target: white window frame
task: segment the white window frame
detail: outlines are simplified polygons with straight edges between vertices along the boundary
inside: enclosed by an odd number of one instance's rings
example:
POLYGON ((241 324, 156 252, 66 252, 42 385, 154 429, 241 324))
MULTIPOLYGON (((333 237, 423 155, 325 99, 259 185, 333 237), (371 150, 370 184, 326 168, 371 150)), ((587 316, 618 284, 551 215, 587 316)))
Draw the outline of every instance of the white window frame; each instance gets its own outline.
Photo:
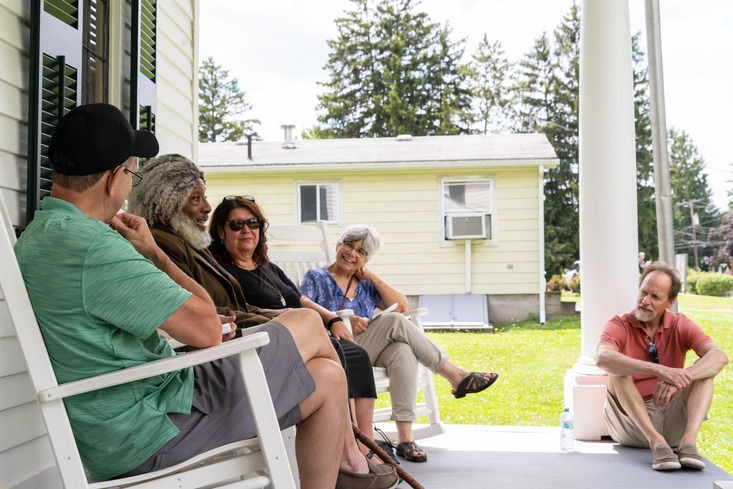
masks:
POLYGON ((478 211, 489 217, 487 224, 490 237, 483 240, 477 239, 473 239, 470 241, 477 242, 483 241, 483 245, 489 245, 494 246, 498 244, 497 219, 497 210, 496 179, 495 175, 489 175, 477 176, 456 176, 444 177, 439 179, 438 191, 439 213, 438 219, 439 223, 439 242, 440 246, 464 246, 464 239, 451 240, 446 238, 446 216, 451 214, 455 215, 466 214, 466 211, 447 212, 444 197, 444 187, 447 184, 464 183, 490 183, 490 208, 486 209, 482 209, 478 211))
MULTIPOLYGON (((335 215, 333 219, 329 220, 324 220, 327 224, 342 225, 342 184, 340 180, 313 180, 309 181, 295 181, 295 223, 300 224, 316 224, 312 222, 301 222, 301 188, 305 186, 317 186, 318 189, 322 186, 332 186, 336 188, 335 199, 335 215)), ((316 191, 317 198, 320 198, 320 192, 316 191)), ((315 221, 322 220, 320 214, 315 221)), ((316 208, 319 209, 320 207, 317 202, 316 208)))

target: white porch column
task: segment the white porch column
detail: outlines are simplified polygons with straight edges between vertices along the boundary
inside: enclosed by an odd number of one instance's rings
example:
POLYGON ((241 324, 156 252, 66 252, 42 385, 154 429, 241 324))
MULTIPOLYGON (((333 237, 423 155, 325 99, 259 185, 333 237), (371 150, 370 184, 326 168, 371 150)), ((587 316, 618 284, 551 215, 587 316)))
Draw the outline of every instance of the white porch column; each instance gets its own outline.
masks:
POLYGON ((606 374, 595 366, 595 352, 603 325, 613 316, 634 308, 637 287, 637 214, 632 66, 628 3, 620 0, 607 1, 583 0, 581 8, 580 52, 579 159, 581 294, 581 354, 575 366, 568 371, 565 380, 565 402, 575 416, 575 438, 589 440, 598 439, 607 433, 602 411, 605 395, 606 374))

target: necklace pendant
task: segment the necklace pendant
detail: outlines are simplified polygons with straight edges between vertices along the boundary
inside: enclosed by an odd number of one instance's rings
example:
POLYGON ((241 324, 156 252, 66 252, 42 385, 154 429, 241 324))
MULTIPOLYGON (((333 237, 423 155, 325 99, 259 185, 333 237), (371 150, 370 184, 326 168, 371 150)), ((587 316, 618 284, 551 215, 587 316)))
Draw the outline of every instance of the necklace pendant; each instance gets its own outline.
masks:
POLYGON ((284 298, 284 297, 281 296, 280 299, 281 304, 284 306, 286 306, 286 302, 284 298))

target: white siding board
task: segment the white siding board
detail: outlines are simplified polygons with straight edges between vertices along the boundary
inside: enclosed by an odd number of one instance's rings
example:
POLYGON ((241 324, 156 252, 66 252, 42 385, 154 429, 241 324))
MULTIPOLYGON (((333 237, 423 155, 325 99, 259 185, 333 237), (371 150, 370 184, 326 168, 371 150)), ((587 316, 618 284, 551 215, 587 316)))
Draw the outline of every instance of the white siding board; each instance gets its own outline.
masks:
POLYGON ((0 454, 4 451, 17 445, 22 444, 45 435, 45 429, 39 406, 34 402, 13 407, 0 412, 0 432, 4 434, 0 439, 0 454))
POLYGON ((25 371, 24 373, 2 377, 0 377, 0 390, 3 394, 0 398, 0 411, 24 404, 33 403, 36 399, 35 391, 33 388, 28 374, 25 371))
POLYGON ((55 465, 54 459, 49 440, 45 435, 22 444, 0 453, 0 487, 12 487, 13 483, 25 480, 55 465))
POLYGON ((2 362, 0 362, 0 382, 4 376, 10 376, 26 372, 26 364, 19 344, 15 336, 8 336, 0 339, 0 358, 2 358, 2 362))

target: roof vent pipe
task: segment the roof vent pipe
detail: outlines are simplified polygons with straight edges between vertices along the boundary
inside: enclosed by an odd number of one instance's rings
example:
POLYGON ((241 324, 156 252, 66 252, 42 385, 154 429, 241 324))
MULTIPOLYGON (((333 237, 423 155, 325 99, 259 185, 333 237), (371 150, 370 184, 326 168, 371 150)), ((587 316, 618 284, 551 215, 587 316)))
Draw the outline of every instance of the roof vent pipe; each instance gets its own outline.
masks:
POLYGON ((280 126, 284 131, 284 141, 282 147, 285 149, 293 149, 295 148, 293 132, 296 125, 290 124, 285 124, 280 126))
POLYGON ((247 135, 247 148, 248 148, 247 152, 248 156, 248 160, 252 161, 252 135, 247 135))
POLYGON ((397 136, 397 141, 411 141, 412 139, 412 135, 408 134, 401 134, 397 136))

